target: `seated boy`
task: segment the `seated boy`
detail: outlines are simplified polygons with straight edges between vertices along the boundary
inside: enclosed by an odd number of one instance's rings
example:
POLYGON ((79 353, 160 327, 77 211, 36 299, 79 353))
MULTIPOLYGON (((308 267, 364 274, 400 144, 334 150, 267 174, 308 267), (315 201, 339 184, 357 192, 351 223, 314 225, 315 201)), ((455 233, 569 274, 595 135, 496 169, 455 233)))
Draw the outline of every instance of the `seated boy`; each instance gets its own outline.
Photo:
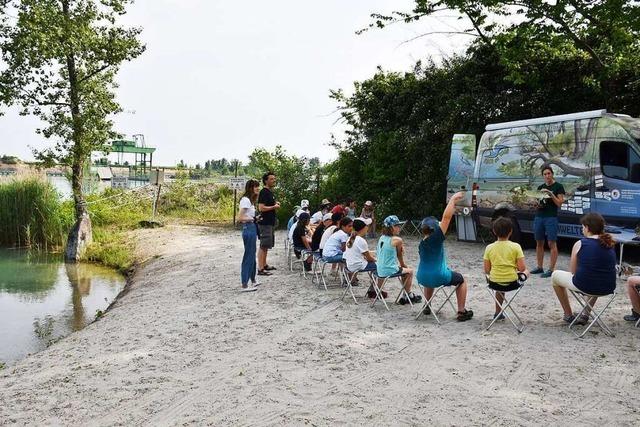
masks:
MULTIPOLYGON (((455 203, 464 197, 464 193, 460 192, 453 195, 445 208, 440 222, 434 217, 424 218, 420 226, 423 237, 419 245, 419 256, 420 260, 417 275, 418 284, 424 289, 425 298, 430 301, 436 289, 442 286, 456 286, 457 312, 457 320, 462 322, 472 319, 473 311, 466 308, 467 282, 461 274, 450 269, 447 263, 444 244, 449 225, 455 212, 455 203)), ((427 306, 424 314, 430 314, 430 310, 427 306)))
MULTIPOLYGON (((509 218, 503 217, 499 217, 492 222, 492 230, 497 238, 497 241, 487 246, 484 253, 484 270, 489 279, 489 287, 496 292, 496 299, 501 305, 504 300, 504 292, 515 290, 521 286, 518 280, 518 273, 523 273, 528 278, 529 272, 526 267, 523 251, 519 244, 509 240, 512 233, 512 222, 509 218)), ((499 316, 499 319, 504 319, 504 314, 500 315, 501 306, 496 303, 494 318, 499 316)))

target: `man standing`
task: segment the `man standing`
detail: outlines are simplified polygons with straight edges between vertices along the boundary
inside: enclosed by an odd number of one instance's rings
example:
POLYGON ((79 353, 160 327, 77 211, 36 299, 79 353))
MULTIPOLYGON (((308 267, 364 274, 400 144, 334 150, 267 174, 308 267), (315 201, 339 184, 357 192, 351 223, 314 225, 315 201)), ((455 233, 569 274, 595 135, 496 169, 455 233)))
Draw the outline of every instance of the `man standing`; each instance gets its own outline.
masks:
POLYGON ((550 166, 543 166, 542 173, 545 183, 539 186, 538 190, 544 193, 545 197, 541 199, 534 221, 534 234, 536 242, 536 246, 537 268, 531 271, 532 274, 541 274, 541 277, 546 278, 551 277, 554 270, 558 256, 557 241, 558 219, 558 209, 564 201, 564 197, 565 191, 563 186, 554 180, 554 173, 550 166), (544 261, 544 250, 545 236, 550 249, 550 265, 549 270, 544 271, 543 267, 544 261))
POLYGON ((276 176, 271 172, 267 172, 262 176, 263 187, 258 196, 258 206, 260 213, 260 219, 258 222, 260 241, 260 248, 258 252, 258 275, 266 276, 271 275, 270 270, 275 270, 275 267, 267 265, 267 256, 268 250, 274 247, 274 230, 276 222, 276 210, 280 207, 280 203, 276 201, 272 190, 276 184, 276 176))

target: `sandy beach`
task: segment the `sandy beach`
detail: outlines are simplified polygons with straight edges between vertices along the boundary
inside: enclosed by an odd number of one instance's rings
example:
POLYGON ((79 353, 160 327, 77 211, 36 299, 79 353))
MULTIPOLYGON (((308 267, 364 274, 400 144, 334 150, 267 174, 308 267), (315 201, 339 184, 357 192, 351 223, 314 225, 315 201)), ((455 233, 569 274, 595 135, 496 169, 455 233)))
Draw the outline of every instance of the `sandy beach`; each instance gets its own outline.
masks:
MULTIPOLYGON (((429 317, 415 321, 418 308, 391 304, 388 313, 380 303, 373 309, 363 297, 357 306, 348 298, 341 302, 342 287, 324 291, 287 269, 281 235, 268 260, 279 269, 253 293, 238 293, 242 242, 239 231, 175 226, 138 232, 140 259, 149 259, 136 270, 128 291, 103 318, 42 351, 0 371, 0 425, 170 425, 461 425, 638 425, 640 421, 637 393, 639 384, 640 331, 621 319, 630 310, 622 280, 618 285, 619 295, 604 318, 617 335, 614 339, 596 331, 579 340, 566 327, 548 279, 533 278, 517 300, 517 310, 527 325, 521 335, 506 321, 484 332, 494 310, 482 278, 482 244, 463 243, 450 236, 447 245, 451 267, 465 274, 470 284, 468 306, 476 312, 473 320, 459 324, 451 311, 444 311, 442 326, 429 317)), ((409 265, 417 266, 417 238, 406 238, 409 265)), ((568 254, 561 254, 559 268, 568 268, 568 254)), ((525 251, 529 266, 533 265, 534 251, 525 251)), ((391 286, 390 303, 399 288, 397 281, 391 286)), ((356 289, 362 298, 366 289, 356 289)))

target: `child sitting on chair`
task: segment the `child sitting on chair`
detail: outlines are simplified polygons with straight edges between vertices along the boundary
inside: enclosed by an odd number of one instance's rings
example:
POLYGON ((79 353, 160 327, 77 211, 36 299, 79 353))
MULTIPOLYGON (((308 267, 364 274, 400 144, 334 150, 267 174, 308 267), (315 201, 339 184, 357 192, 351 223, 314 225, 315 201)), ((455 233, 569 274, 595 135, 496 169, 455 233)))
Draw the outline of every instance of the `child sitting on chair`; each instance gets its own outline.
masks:
MULTIPOLYGON (((456 286, 457 312, 457 321, 469 321, 473 316, 473 311, 466 309, 467 284, 465 279, 460 273, 450 270, 447 264, 444 247, 445 235, 455 211, 455 203, 464 197, 464 192, 458 192, 452 196, 443 213, 442 220, 438 221, 435 217, 428 217, 422 220, 421 227, 423 238, 419 245, 419 255, 420 261, 417 274, 418 283, 424 290, 425 298, 430 301, 436 288, 443 286, 456 286)), ((431 314, 428 306, 425 310, 425 314, 431 314)))
MULTIPOLYGON (((512 291, 519 288, 521 284, 518 279, 518 273, 524 273, 525 278, 529 276, 529 272, 526 267, 523 251, 520 245, 509 240, 512 233, 512 222, 509 218, 503 217, 499 217, 492 222, 492 230, 497 239, 497 241, 488 245, 485 250, 483 258, 484 260, 484 270, 488 277, 490 289, 496 291, 496 299, 501 305, 505 297, 504 292, 512 291)), ((504 314, 501 314, 501 306, 496 303, 494 318, 499 316, 499 320, 504 319, 504 314)))

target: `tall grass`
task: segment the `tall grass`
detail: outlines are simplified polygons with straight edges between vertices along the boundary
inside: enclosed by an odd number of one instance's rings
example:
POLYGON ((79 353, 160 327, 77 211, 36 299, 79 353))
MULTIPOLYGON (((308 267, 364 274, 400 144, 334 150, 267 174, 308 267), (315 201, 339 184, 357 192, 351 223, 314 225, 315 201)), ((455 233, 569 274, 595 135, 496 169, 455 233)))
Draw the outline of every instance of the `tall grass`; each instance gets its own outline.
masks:
POLYGON ((45 250, 49 250, 60 246, 65 242, 66 234, 72 223, 71 212, 62 208, 58 194, 52 185, 38 178, 28 178, 0 183, 0 246, 9 247, 32 247, 45 250))

